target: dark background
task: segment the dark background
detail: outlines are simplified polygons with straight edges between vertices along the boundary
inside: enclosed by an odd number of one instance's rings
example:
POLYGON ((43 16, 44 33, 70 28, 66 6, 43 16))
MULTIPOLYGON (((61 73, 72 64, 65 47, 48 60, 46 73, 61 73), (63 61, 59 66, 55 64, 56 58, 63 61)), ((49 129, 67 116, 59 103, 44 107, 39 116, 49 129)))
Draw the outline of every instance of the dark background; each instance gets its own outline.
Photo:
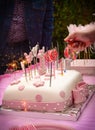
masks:
MULTIPOLYGON (((57 42, 59 43, 60 57, 63 56, 63 51, 66 45, 66 43, 64 43, 64 39, 68 34, 67 26, 70 24, 74 24, 78 25, 81 24, 83 25, 91 23, 89 22, 94 22, 95 20, 95 0, 54 0, 54 26, 53 39, 53 43, 56 47, 57 42)), ((88 58, 95 59, 95 53, 92 53, 89 49, 88 47, 88 54, 87 52, 86 57, 84 53, 86 52, 81 52, 80 56, 77 58, 85 59, 83 58, 88 58)))

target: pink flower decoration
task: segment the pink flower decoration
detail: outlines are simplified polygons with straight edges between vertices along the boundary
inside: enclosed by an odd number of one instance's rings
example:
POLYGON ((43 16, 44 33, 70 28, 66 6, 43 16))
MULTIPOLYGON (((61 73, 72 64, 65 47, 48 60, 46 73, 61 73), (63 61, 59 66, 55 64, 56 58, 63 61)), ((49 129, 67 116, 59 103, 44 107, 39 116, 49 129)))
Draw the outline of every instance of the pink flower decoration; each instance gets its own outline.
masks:
POLYGON ((20 80, 15 80, 11 82, 11 85, 19 84, 20 82, 20 80))
POLYGON ((42 96, 40 95, 36 95, 36 97, 35 97, 37 102, 41 102, 42 100, 42 96))
POLYGON ((17 88, 21 91, 24 90, 25 86, 20 86, 17 88))
POLYGON ((60 93, 59 93, 62 98, 66 97, 65 96, 65 92, 64 91, 60 91, 60 93))
POLYGON ((44 83, 46 82, 42 81, 37 81, 32 84, 37 87, 44 86, 44 83))

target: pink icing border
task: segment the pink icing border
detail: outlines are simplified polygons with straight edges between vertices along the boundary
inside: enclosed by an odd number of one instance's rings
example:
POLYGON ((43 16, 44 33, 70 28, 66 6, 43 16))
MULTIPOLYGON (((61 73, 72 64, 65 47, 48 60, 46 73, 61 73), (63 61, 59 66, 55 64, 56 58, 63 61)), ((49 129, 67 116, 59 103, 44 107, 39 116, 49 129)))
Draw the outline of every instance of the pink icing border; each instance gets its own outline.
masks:
POLYGON ((46 103, 42 102, 35 102, 20 100, 21 101, 11 100, 12 101, 3 100, 2 103, 3 108, 12 109, 20 110, 29 111, 43 111, 41 112, 45 111, 50 112, 55 112, 62 111, 72 104, 72 98, 70 97, 69 99, 63 102, 56 102, 48 103, 44 102, 46 103))

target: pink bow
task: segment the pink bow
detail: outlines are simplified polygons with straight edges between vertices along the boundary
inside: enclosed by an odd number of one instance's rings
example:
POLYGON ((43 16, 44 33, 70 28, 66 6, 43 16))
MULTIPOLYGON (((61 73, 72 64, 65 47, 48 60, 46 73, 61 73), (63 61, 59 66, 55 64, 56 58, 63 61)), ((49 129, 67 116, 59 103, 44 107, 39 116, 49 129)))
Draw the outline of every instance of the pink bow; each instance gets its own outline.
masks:
POLYGON ((87 84, 83 81, 81 82, 79 82, 76 87, 73 91, 73 94, 74 104, 77 104, 85 102, 89 94, 88 85, 89 84, 87 84))

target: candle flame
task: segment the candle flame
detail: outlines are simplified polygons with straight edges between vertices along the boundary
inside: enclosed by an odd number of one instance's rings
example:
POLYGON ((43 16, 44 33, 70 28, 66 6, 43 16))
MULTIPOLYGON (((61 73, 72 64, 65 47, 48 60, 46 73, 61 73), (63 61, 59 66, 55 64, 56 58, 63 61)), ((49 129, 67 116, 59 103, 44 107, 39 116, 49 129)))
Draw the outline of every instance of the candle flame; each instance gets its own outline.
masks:
POLYGON ((23 64, 25 64, 26 66, 27 62, 26 60, 22 60, 23 64))

